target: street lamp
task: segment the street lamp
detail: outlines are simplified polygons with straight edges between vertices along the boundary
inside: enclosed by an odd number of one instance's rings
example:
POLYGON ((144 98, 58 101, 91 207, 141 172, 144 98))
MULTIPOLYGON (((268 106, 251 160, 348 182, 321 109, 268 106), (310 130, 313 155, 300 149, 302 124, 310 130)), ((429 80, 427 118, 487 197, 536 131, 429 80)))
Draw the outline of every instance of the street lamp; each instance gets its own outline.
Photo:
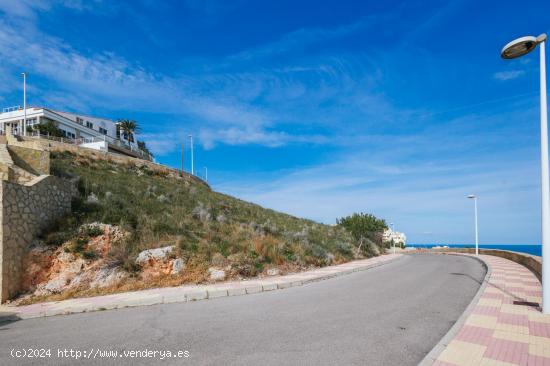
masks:
POLYGON ((24 119, 22 129, 23 136, 27 135, 26 134, 26 123, 27 119, 26 108, 26 76, 27 76, 26 72, 21 73, 21 74, 23 77, 23 103, 24 115, 24 119))
POLYGON ((190 141, 191 157, 191 174, 194 175, 194 153, 193 138, 192 134, 189 134, 190 141))
POLYGON ((475 200, 474 201, 474 208, 475 228, 475 252, 476 256, 479 255, 479 250, 478 245, 479 247, 478 238, 478 215, 477 200, 477 196, 473 195, 468 195, 467 198, 475 200))
POLYGON ((543 313, 550 314, 550 193, 549 170, 548 137, 546 75, 545 48, 545 42, 548 36, 543 33, 537 37, 529 36, 519 38, 507 44, 501 51, 501 57, 505 59, 514 59, 526 55, 540 45, 540 117, 541 139, 541 214, 542 248, 542 305, 543 313))
POLYGON ((390 223, 392 234, 392 238, 391 240, 393 248, 393 254, 397 253, 396 252, 395 245, 395 241, 393 237, 394 231, 394 223, 390 223))

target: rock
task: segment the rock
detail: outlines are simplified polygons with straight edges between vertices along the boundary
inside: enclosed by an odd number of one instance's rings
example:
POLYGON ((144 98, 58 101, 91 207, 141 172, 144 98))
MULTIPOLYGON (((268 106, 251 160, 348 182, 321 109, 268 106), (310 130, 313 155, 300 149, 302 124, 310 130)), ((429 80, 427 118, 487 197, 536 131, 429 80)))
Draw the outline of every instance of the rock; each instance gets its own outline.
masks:
POLYGON ((178 274, 184 271, 185 267, 186 267, 184 262, 183 259, 179 258, 172 260, 172 267, 171 274, 178 274))
POLYGON ((195 217, 204 222, 209 221, 210 221, 211 217, 210 210, 201 203, 203 202, 199 202, 197 206, 193 209, 192 213, 195 217))
POLYGON ((67 284, 67 280, 65 276, 58 276, 51 280, 46 283, 43 288, 46 291, 50 293, 60 293, 63 291, 67 284))
POLYGON ((161 194, 161 195, 157 197, 157 200, 162 203, 166 203, 170 202, 170 199, 166 196, 163 194, 161 194))
POLYGON ((216 281, 220 281, 224 280, 226 276, 226 272, 223 270, 218 269, 214 268, 209 268, 210 278, 210 280, 216 281))
POLYGON ((97 196, 93 193, 92 193, 87 197, 86 202, 88 203, 95 204, 99 203, 99 200, 97 196))
POLYGON ((280 274, 280 270, 277 268, 271 268, 267 270, 266 274, 269 276, 276 276, 280 274))
POLYGON ((97 287, 101 288, 115 285, 119 282, 126 277, 126 274, 116 267, 103 267, 96 273, 95 277, 90 284, 91 288, 97 287))
POLYGON ((145 250, 140 252, 136 260, 136 264, 143 265, 151 261, 155 261, 165 260, 172 252, 175 246, 167 246, 165 247, 145 250))

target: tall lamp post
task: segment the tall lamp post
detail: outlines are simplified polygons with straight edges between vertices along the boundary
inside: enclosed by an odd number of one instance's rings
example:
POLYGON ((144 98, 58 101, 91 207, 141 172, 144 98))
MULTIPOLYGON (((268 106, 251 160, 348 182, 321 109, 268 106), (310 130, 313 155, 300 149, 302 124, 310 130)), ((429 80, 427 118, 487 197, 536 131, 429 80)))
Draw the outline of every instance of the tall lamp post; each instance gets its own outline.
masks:
POLYGON ((475 230, 475 252, 476 256, 479 255, 479 249, 478 230, 478 211, 477 200, 477 196, 473 195, 468 195, 467 198, 475 200, 474 201, 474 210, 475 230))
POLYGON ((191 174, 194 175, 194 153, 193 138, 192 134, 189 134, 190 142, 191 161, 191 174))
POLYGON ((546 77, 545 46, 547 34, 542 34, 537 37, 531 36, 522 37, 512 41, 503 47, 501 53, 501 57, 505 59, 514 59, 525 55, 534 50, 539 44, 540 48, 540 117, 541 139, 541 214, 542 248, 542 308, 544 314, 550 314, 550 207, 549 157, 548 148, 547 104, 546 77))
POLYGON ((395 242, 393 238, 394 230, 394 223, 390 223, 391 228, 392 232, 392 239, 391 243, 392 241, 393 250, 393 254, 397 253, 396 252, 395 246, 395 242))
POLYGON ((23 136, 26 136, 26 123, 27 119, 26 108, 26 76, 27 76, 26 72, 24 72, 22 73, 23 79, 23 101, 24 117, 22 129, 23 136))

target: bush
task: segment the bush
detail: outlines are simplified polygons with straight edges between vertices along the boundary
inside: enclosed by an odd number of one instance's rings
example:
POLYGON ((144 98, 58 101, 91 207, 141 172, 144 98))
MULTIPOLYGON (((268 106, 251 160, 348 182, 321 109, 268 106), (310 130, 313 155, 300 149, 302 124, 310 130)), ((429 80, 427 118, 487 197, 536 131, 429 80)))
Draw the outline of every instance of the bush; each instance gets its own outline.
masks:
POLYGON ((98 254, 95 250, 91 249, 88 249, 82 253, 82 257, 86 259, 91 260, 98 258, 98 254))
POLYGON ((86 226, 83 231, 83 234, 89 237, 95 237, 100 236, 104 234, 104 231, 100 226, 96 225, 88 225, 90 226, 86 226))
POLYGON ((44 241, 46 245, 56 246, 60 246, 61 245, 72 238, 74 235, 74 233, 69 231, 60 231, 56 232, 52 232, 45 235, 44 241))

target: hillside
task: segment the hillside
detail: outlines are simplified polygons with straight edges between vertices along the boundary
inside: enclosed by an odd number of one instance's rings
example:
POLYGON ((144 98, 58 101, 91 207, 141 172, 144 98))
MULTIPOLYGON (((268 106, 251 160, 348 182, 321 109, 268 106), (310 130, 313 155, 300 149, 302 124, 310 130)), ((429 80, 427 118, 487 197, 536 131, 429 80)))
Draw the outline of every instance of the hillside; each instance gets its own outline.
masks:
POLYGON ((66 152, 52 152, 51 159, 52 174, 75 181, 78 186, 78 195, 72 203, 73 213, 53 225, 35 244, 27 258, 25 283, 26 295, 19 301, 24 303, 153 287, 271 275, 298 271, 313 267, 329 265, 380 254, 380 248, 372 243, 359 247, 352 236, 343 227, 325 225, 274 211, 213 191, 204 183, 187 175, 183 177, 173 171, 151 169, 148 165, 137 166, 133 163, 118 164, 107 157, 66 152))

